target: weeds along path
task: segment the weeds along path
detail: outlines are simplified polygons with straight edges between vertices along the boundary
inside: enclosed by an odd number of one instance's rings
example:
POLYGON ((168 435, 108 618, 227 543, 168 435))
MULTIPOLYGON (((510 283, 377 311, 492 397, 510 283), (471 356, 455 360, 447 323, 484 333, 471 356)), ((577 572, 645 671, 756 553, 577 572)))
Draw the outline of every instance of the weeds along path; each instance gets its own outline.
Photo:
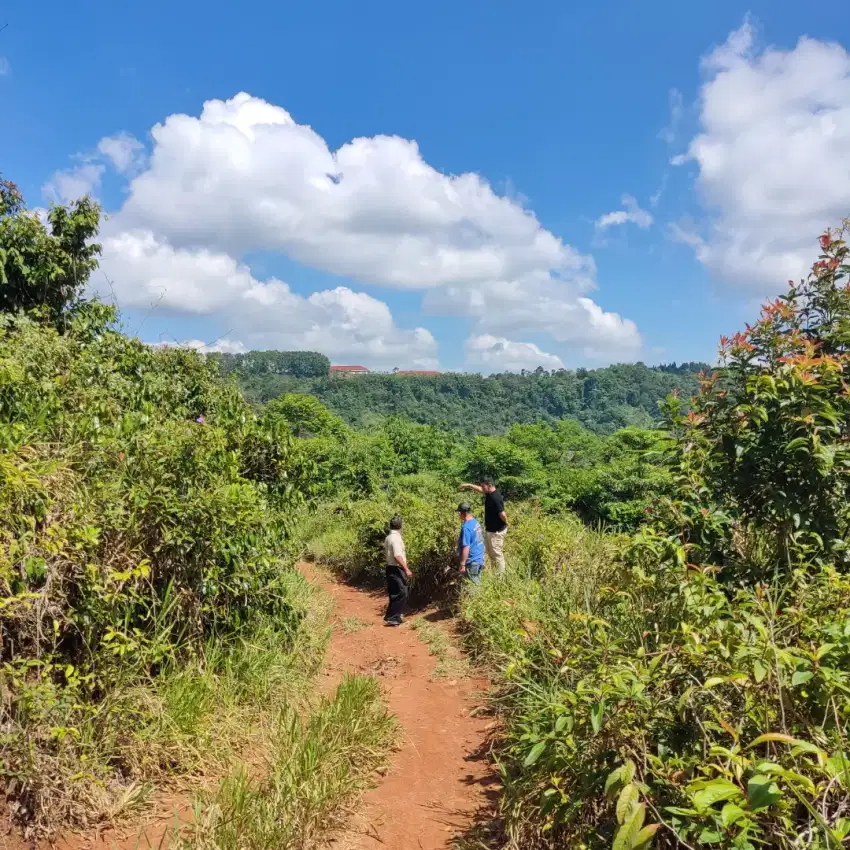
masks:
POLYGON ((471 677, 460 654, 449 639, 449 626, 436 611, 413 614, 401 628, 388 628, 381 622, 386 600, 382 594, 342 584, 310 564, 301 565, 307 576, 324 587, 336 602, 333 634, 323 676, 323 687, 330 691, 345 673, 374 674, 383 683, 390 710, 402 727, 400 750, 392 757, 387 773, 369 793, 347 830, 332 843, 335 850, 367 850, 390 847, 399 850, 435 850, 454 846, 452 840, 467 832, 498 788, 487 758, 487 718, 481 713, 487 681, 471 677))

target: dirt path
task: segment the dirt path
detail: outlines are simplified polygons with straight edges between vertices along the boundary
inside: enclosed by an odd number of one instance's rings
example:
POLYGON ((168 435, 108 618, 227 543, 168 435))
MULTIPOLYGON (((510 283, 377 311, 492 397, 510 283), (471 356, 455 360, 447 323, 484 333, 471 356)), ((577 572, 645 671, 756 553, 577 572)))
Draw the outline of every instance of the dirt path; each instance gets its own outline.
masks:
POLYGON ((382 623, 385 596, 335 582, 305 565, 305 573, 326 588, 336 601, 335 626, 324 675, 329 690, 346 672, 373 674, 381 678, 391 710, 403 727, 401 749, 393 755, 387 775, 365 796, 362 810, 346 833, 332 844, 338 850, 369 850, 386 847, 395 850, 435 850, 452 846, 452 839, 470 827, 475 815, 496 791, 496 782, 486 756, 487 718, 477 712, 482 705, 486 680, 467 678, 433 678, 436 661, 413 627, 417 619, 440 620, 438 611, 412 615, 401 628, 388 628, 382 623))

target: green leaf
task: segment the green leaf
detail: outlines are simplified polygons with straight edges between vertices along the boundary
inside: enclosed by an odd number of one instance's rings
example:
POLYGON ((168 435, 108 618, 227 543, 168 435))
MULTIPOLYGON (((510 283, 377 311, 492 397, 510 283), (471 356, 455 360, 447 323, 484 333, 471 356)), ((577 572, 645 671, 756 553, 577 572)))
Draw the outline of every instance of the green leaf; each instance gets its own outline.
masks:
POLYGON ((632 850, 644 850, 648 848, 653 838, 660 827, 660 824, 650 824, 642 828, 634 838, 632 845, 632 850))
POLYGON ((719 778, 709 783, 692 795, 692 800, 694 805, 699 811, 704 812, 716 803, 725 800, 735 799, 742 796, 742 791, 737 785, 727 779, 719 778))
POLYGON ((815 655, 815 659, 819 661, 834 648, 836 644, 832 643, 827 643, 819 647, 815 655))
POLYGON ((708 828, 706 828, 700 833, 699 840, 699 845, 707 845, 719 843, 723 838, 722 834, 708 828))
POLYGON ((604 712, 604 699, 594 706, 591 712, 591 724, 595 735, 598 734, 602 726, 602 720, 604 712))
POLYGON ((611 772, 607 778, 604 788, 605 795, 610 797, 612 791, 616 789, 623 780, 623 766, 620 766, 611 772))
POLYGON ((756 682, 760 683, 764 680, 766 676, 768 671, 764 664, 760 660, 756 660, 753 665, 754 677, 756 682))
POLYGON ((759 736, 748 745, 750 749, 762 743, 773 742, 785 743, 790 745, 799 746, 804 746, 808 743, 802 739, 798 739, 784 733, 766 733, 759 736))
POLYGON ((771 777, 757 774, 750 778, 748 783, 747 794, 751 808, 755 811, 769 807, 779 802, 782 798, 782 794, 776 784, 771 777))
POLYGON ((633 850, 637 836, 641 831, 643 826, 645 815, 645 805, 641 804, 636 807, 623 825, 618 830, 612 846, 612 850, 633 850))
POLYGON ((841 751, 837 751, 830 756, 826 761, 826 767, 831 777, 836 778, 839 784, 846 789, 850 786, 850 757, 841 751))
POLYGON ((850 831, 850 819, 841 816, 836 822, 832 831, 834 837, 839 841, 846 837, 850 831))
POLYGON ((724 826, 727 827, 737 822, 741 817, 745 816, 744 810, 734 803, 726 803, 721 810, 721 821, 724 826))
POLYGON ((685 690, 680 697, 677 705, 677 709, 680 714, 682 713, 690 697, 695 690, 695 686, 689 686, 685 690))
POLYGON ((803 684, 813 678, 814 674, 812 671, 797 670, 793 675, 791 681, 792 686, 797 686, 803 684))
POLYGON ((527 768, 535 764, 538 760, 544 751, 546 746, 546 741, 540 741, 529 751, 522 765, 527 768))
POLYGON ((635 784, 630 783, 624 786, 618 798, 616 809, 616 814, 618 823, 623 824, 627 819, 639 801, 639 791, 635 784))
POLYGON ((826 753, 814 744, 810 742, 797 739, 791 754, 795 756, 801 753, 805 753, 815 755, 819 762, 823 763, 826 757, 826 753))

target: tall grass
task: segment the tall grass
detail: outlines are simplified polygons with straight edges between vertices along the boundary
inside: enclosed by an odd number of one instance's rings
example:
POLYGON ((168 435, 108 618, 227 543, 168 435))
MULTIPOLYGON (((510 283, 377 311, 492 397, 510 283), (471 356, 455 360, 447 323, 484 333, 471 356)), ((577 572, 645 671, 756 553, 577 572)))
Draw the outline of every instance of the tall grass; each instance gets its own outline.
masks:
POLYGON ((223 782, 216 794, 201 801, 195 810, 195 823, 177 841, 175 847, 202 850, 268 850, 272 848, 305 848, 313 845, 317 837, 341 825, 350 806, 368 786, 375 771, 385 764, 396 735, 396 724, 387 711, 376 678, 353 676, 344 678, 332 698, 323 698, 303 721, 296 709, 288 705, 281 708, 267 742, 268 754, 258 779, 243 768, 223 782))

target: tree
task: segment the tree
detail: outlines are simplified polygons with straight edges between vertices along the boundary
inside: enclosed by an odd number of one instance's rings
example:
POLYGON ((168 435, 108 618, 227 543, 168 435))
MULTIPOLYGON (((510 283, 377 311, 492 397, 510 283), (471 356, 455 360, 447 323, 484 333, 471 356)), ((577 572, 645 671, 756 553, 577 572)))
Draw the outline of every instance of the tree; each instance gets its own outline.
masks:
POLYGON ((809 277, 763 308, 760 320, 732 338, 721 338, 722 369, 702 378, 700 391, 687 414, 674 397, 668 403, 670 425, 678 441, 674 456, 680 479, 679 524, 689 530, 694 559, 723 559, 728 552, 726 527, 732 522, 763 536, 775 550, 771 558, 785 568, 798 561, 827 558, 847 563, 846 539, 850 526, 850 285, 846 228, 837 234, 828 231, 820 237, 821 254, 809 277))
POLYGON ((234 371, 241 375, 260 376, 286 376, 294 378, 305 378, 328 377, 331 361, 324 355, 316 352, 304 351, 272 351, 252 351, 242 354, 222 354, 218 355, 222 370, 226 374, 234 371))
POLYGON ((529 498, 541 489, 542 470, 536 458, 531 451, 515 445, 506 438, 481 436, 474 439, 461 460, 459 477, 468 482, 479 482, 486 478, 493 478, 502 493, 508 498, 519 499, 529 498))
POLYGON ((264 409, 263 418, 267 420, 278 418, 282 419, 295 437, 305 437, 328 436, 341 437, 346 429, 344 423, 313 396, 297 394, 287 394, 269 403, 264 409))
POLYGON ((69 207, 59 205, 52 207, 48 214, 49 229, 36 214, 27 211, 21 194, 14 183, 0 180, 0 312, 26 311, 41 308, 50 320, 58 323, 67 312, 77 304, 91 274, 97 267, 101 246, 92 241, 98 233, 101 207, 86 196, 69 207))

